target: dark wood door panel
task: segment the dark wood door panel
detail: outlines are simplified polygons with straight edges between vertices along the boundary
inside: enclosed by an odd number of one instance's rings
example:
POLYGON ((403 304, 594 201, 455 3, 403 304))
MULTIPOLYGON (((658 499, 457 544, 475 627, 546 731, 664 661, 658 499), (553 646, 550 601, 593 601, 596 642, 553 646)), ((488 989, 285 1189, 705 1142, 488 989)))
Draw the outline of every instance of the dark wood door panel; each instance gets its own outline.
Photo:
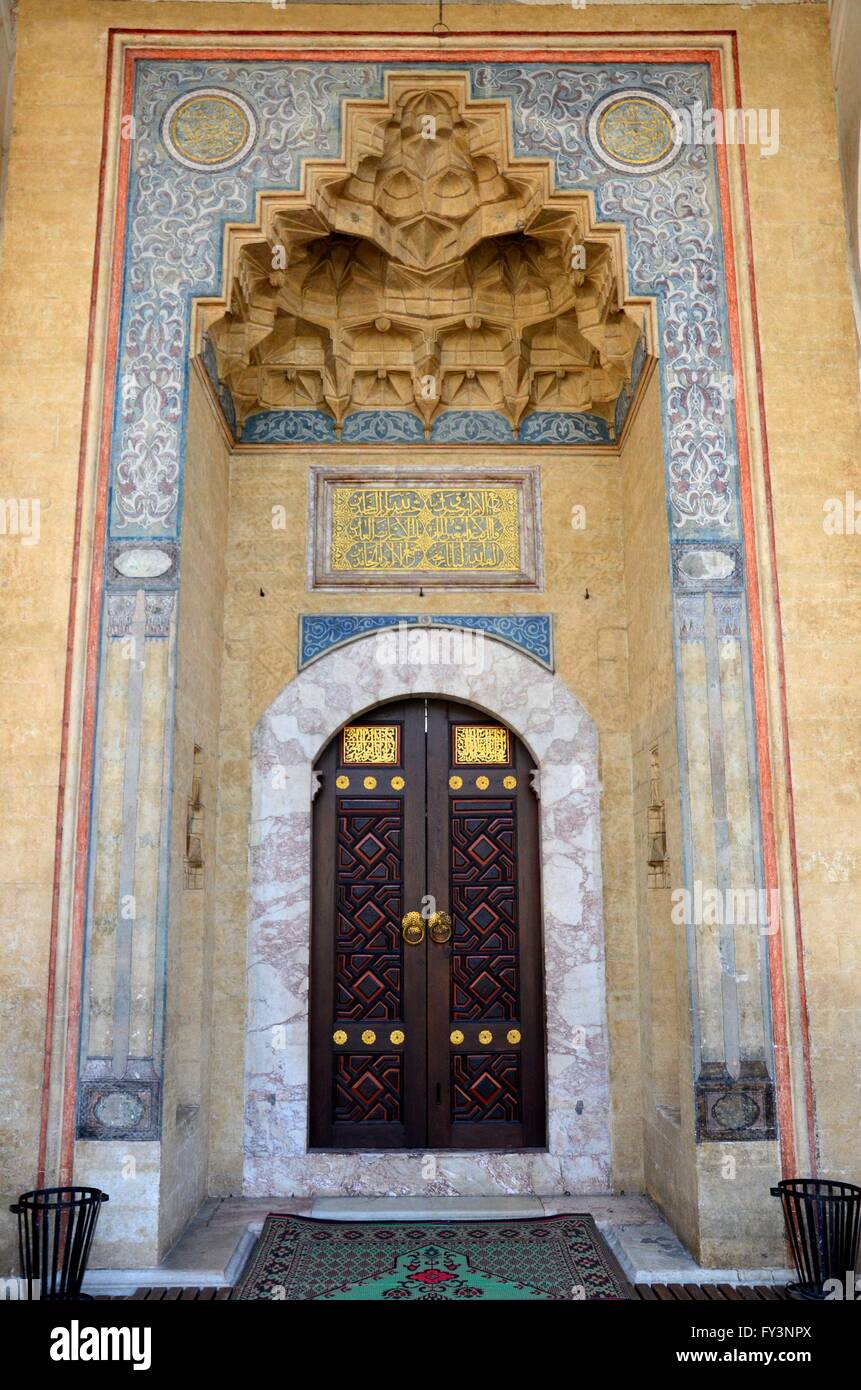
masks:
POLYGON ((423 704, 410 701, 386 707, 354 722, 333 741, 318 765, 320 788, 315 802, 312 902, 310 1109, 310 1142, 313 1147, 386 1148, 424 1146, 426 1125, 426 954, 404 943, 400 923, 405 912, 420 905, 425 879, 425 741, 423 704))
POLYGON ((321 788, 314 806, 313 925, 311 973, 311 1145, 326 1148, 380 1148, 520 1149, 545 1143, 544 1037, 537 800, 531 786, 529 753, 508 730, 469 709, 438 701, 413 700, 376 709, 337 738, 320 761, 321 788), (452 917, 452 938, 409 945, 402 937, 401 918, 425 903, 425 919, 435 910, 452 917))
POLYGON ((428 947, 429 1141, 432 1147, 464 1149, 541 1147, 545 1141, 544 1033, 537 802, 531 783, 532 761, 522 744, 507 730, 468 707, 430 701, 428 712, 428 890, 454 921, 451 942, 428 947))

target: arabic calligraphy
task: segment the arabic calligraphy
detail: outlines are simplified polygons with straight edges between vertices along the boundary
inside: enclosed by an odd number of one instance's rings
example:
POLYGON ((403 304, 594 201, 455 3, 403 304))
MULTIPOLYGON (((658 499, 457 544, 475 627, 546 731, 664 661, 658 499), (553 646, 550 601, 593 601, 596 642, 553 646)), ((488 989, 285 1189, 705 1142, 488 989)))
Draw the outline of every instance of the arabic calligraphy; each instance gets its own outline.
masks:
POLYGON ((332 511, 331 564, 334 571, 414 571, 495 570, 517 573, 521 566, 518 500, 518 489, 512 486, 440 487, 342 487, 333 488, 332 511))
POLYGON ((619 96, 610 96, 601 101, 592 113, 589 124, 589 136, 598 154, 613 168, 649 171, 659 168, 674 156, 677 146, 677 135, 672 108, 658 96, 635 91, 619 96))
POLYGON ((482 764, 508 764, 510 760, 510 745, 508 729, 498 726, 459 725, 454 727, 454 764, 458 766, 482 764))
POLYGON ((397 764, 399 760, 399 726, 395 725, 346 726, 342 732, 342 764, 384 765, 389 764, 397 764))

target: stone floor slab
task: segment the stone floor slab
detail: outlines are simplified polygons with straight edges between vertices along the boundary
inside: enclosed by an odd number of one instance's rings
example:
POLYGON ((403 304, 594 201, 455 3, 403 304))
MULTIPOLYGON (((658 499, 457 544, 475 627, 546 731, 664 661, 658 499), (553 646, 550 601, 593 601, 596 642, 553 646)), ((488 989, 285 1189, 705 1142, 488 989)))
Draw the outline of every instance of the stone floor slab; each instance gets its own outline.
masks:
POLYGON ((635 1195, 594 1194, 551 1197, 347 1197, 243 1199, 208 1199, 158 1269, 91 1269, 83 1285, 86 1292, 103 1295, 124 1295, 141 1286, 160 1287, 186 1285, 207 1288, 232 1286, 237 1280, 269 1212, 283 1212, 335 1220, 502 1220, 577 1212, 591 1214, 632 1284, 765 1284, 789 1282, 791 1273, 782 1269, 736 1270, 705 1269, 697 1264, 648 1197, 635 1195))

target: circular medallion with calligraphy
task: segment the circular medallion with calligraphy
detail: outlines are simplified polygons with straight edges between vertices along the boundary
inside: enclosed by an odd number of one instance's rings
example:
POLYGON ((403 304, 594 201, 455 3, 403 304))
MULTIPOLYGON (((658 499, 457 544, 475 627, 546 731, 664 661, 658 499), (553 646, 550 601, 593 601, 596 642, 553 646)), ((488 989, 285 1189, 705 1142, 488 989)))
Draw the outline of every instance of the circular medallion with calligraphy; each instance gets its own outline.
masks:
POLYGON ((350 780, 348 776, 344 775, 341 775, 336 778, 336 787, 340 790, 345 790, 349 788, 350 784, 350 780))
POLYGON ((489 789, 490 781, 488 777, 484 775, 480 775, 475 780, 476 789, 483 790, 489 789))
POLYGON ((394 776, 391 780, 391 785, 392 789, 398 791, 403 789, 405 785, 404 778, 400 776, 394 776))
POLYGON ((251 150, 257 138, 257 119, 250 105, 235 93, 217 88, 202 88, 178 97, 168 108, 162 120, 161 132, 164 143, 171 155, 185 167, 197 170, 221 171, 239 163, 251 150))
POLYGON ((654 173, 664 168, 675 158, 681 143, 681 134, 673 107, 664 99, 649 91, 636 89, 612 94, 599 101, 588 120, 588 137, 593 150, 603 163, 616 170, 627 172, 654 173))
POLYGON ((377 785, 377 780, 375 776, 369 775, 363 779, 363 785, 366 790, 374 790, 377 785))
POLYGON ((452 790, 460 790, 463 785, 463 780, 459 775, 454 775, 449 778, 449 785, 452 790))

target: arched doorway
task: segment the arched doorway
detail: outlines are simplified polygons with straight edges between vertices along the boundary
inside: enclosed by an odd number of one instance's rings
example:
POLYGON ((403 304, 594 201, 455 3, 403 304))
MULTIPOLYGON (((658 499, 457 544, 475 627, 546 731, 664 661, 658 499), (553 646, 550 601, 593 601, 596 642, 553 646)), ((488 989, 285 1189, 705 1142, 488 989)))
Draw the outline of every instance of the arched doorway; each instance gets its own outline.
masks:
POLYGON ((568 686, 526 654, 486 635, 477 666, 450 659, 427 640, 427 628, 415 627, 394 660, 385 634, 364 634, 315 660, 290 681, 260 717, 252 742, 247 987, 244 1193, 250 1195, 322 1193, 426 1195, 606 1191, 611 1183, 610 1110, 604 964, 598 747, 594 721, 568 686), (521 1151, 434 1149, 436 1178, 427 1176, 428 1149, 314 1150, 310 1144, 309 971, 311 944, 312 829, 315 803, 322 793, 317 774, 325 749, 345 725, 366 722, 367 712, 416 698, 464 702, 479 722, 503 724, 521 740, 539 774, 533 781, 539 805, 547 1075, 547 1144, 521 1151))
POLYGON ((438 699, 416 698, 376 708, 339 730, 316 766, 321 788, 314 802, 310 1036, 310 1142, 312 1148, 515 1150, 544 1146, 545 1138, 545 1053, 537 799, 531 783, 534 761, 511 729, 470 707, 438 699))

